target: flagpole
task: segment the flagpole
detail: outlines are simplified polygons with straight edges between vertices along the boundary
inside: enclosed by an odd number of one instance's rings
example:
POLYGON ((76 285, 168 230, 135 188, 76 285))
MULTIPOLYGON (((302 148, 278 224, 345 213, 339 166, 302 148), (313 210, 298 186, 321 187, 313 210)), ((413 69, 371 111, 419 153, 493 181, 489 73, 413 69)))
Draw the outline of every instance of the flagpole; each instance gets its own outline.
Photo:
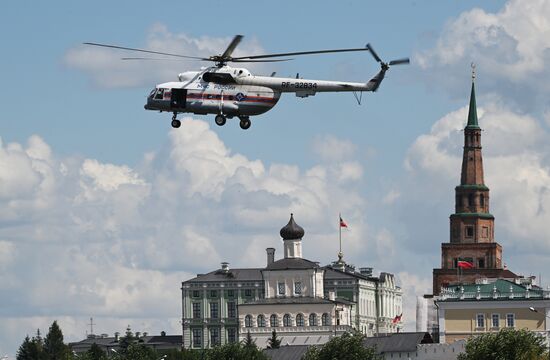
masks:
POLYGON ((341 222, 341 213, 339 213, 338 225, 339 229, 339 257, 341 257, 342 251, 341 233, 341 227, 342 229, 341 222))

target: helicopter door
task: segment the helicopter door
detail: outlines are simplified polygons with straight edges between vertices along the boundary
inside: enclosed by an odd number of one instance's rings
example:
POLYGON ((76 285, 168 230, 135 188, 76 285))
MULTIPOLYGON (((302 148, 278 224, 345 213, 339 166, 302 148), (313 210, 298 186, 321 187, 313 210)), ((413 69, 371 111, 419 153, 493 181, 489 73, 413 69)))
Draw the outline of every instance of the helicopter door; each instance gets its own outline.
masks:
POLYGON ((176 109, 176 108, 180 109, 186 107, 186 103, 187 91, 188 90, 184 89, 173 88, 171 91, 171 100, 170 105, 172 109, 176 109))

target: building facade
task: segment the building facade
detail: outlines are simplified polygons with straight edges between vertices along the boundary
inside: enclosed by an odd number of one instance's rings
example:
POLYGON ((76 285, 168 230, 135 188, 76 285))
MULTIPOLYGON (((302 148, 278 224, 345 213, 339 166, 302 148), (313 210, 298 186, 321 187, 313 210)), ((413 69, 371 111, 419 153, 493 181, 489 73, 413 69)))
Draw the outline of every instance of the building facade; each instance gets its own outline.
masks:
POLYGON ((275 261, 275 248, 268 248, 266 266, 262 268, 246 268, 230 269, 228 263, 222 263, 221 268, 182 282, 182 308, 183 346, 187 348, 208 348, 216 345, 239 341, 250 333, 258 346, 265 347, 272 331, 276 331, 283 344, 296 345, 311 345, 324 343, 332 337, 355 328, 370 336, 381 333, 397 332, 402 323, 395 317, 402 314, 402 293, 391 273, 381 273, 379 277, 372 276, 372 268, 362 268, 359 272, 341 260, 327 266, 321 266, 316 262, 305 259, 302 255, 302 239, 305 233, 291 215, 289 223, 281 229, 280 235, 283 240, 283 258, 275 261))
POLYGON ((546 291, 532 284, 528 278, 511 281, 500 279, 486 279, 478 281, 477 284, 471 284, 442 288, 441 294, 436 300, 438 310, 440 342, 448 343, 489 332, 496 332, 504 328, 525 329, 538 333, 549 339, 550 327, 548 320, 550 313, 550 291, 546 291))

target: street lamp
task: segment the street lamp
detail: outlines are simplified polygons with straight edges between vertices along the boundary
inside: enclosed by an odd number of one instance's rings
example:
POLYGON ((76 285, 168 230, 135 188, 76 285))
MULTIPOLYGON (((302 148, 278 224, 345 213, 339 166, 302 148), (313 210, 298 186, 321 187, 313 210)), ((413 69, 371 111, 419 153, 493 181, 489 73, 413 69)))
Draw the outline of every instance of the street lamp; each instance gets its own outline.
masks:
MULTIPOLYGON (((533 307, 529 307, 529 310, 536 313, 540 313, 538 310, 533 307)), ((550 318, 550 316, 545 314, 544 315, 548 318, 550 318)))

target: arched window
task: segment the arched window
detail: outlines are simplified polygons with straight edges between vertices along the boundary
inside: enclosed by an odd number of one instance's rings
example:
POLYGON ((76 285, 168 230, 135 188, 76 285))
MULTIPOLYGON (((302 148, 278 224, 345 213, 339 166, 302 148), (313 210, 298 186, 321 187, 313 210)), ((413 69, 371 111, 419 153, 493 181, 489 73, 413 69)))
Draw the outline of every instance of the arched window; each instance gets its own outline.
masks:
POLYGON ((296 317, 296 326, 301 327, 305 326, 304 325, 304 318, 302 314, 298 314, 296 317))
POLYGON ((483 194, 480 194, 479 201, 480 199, 480 206, 482 206, 482 208, 485 204, 485 199, 483 194))
POLYGON ((289 314, 285 314, 283 318, 283 326, 288 327, 292 326, 291 318, 289 314))
POLYGON ((330 321, 328 313, 323 313, 322 316, 322 326, 328 326, 330 325, 330 321))
POLYGON ((313 313, 309 315, 309 326, 317 326, 317 317, 315 313, 313 313))
POLYGON ((250 315, 246 315, 245 318, 245 327, 252 327, 253 323, 252 325, 252 316, 250 315))
POLYGON ((474 196, 473 194, 469 194, 468 197, 468 206, 474 206, 474 196))
POLYGON ((276 314, 272 314, 270 317, 270 326, 273 327, 278 327, 278 318, 276 314))
POLYGON ((265 316, 263 314, 259 314, 261 315, 258 315, 257 319, 257 323, 258 327, 265 327, 266 325, 265 316))

